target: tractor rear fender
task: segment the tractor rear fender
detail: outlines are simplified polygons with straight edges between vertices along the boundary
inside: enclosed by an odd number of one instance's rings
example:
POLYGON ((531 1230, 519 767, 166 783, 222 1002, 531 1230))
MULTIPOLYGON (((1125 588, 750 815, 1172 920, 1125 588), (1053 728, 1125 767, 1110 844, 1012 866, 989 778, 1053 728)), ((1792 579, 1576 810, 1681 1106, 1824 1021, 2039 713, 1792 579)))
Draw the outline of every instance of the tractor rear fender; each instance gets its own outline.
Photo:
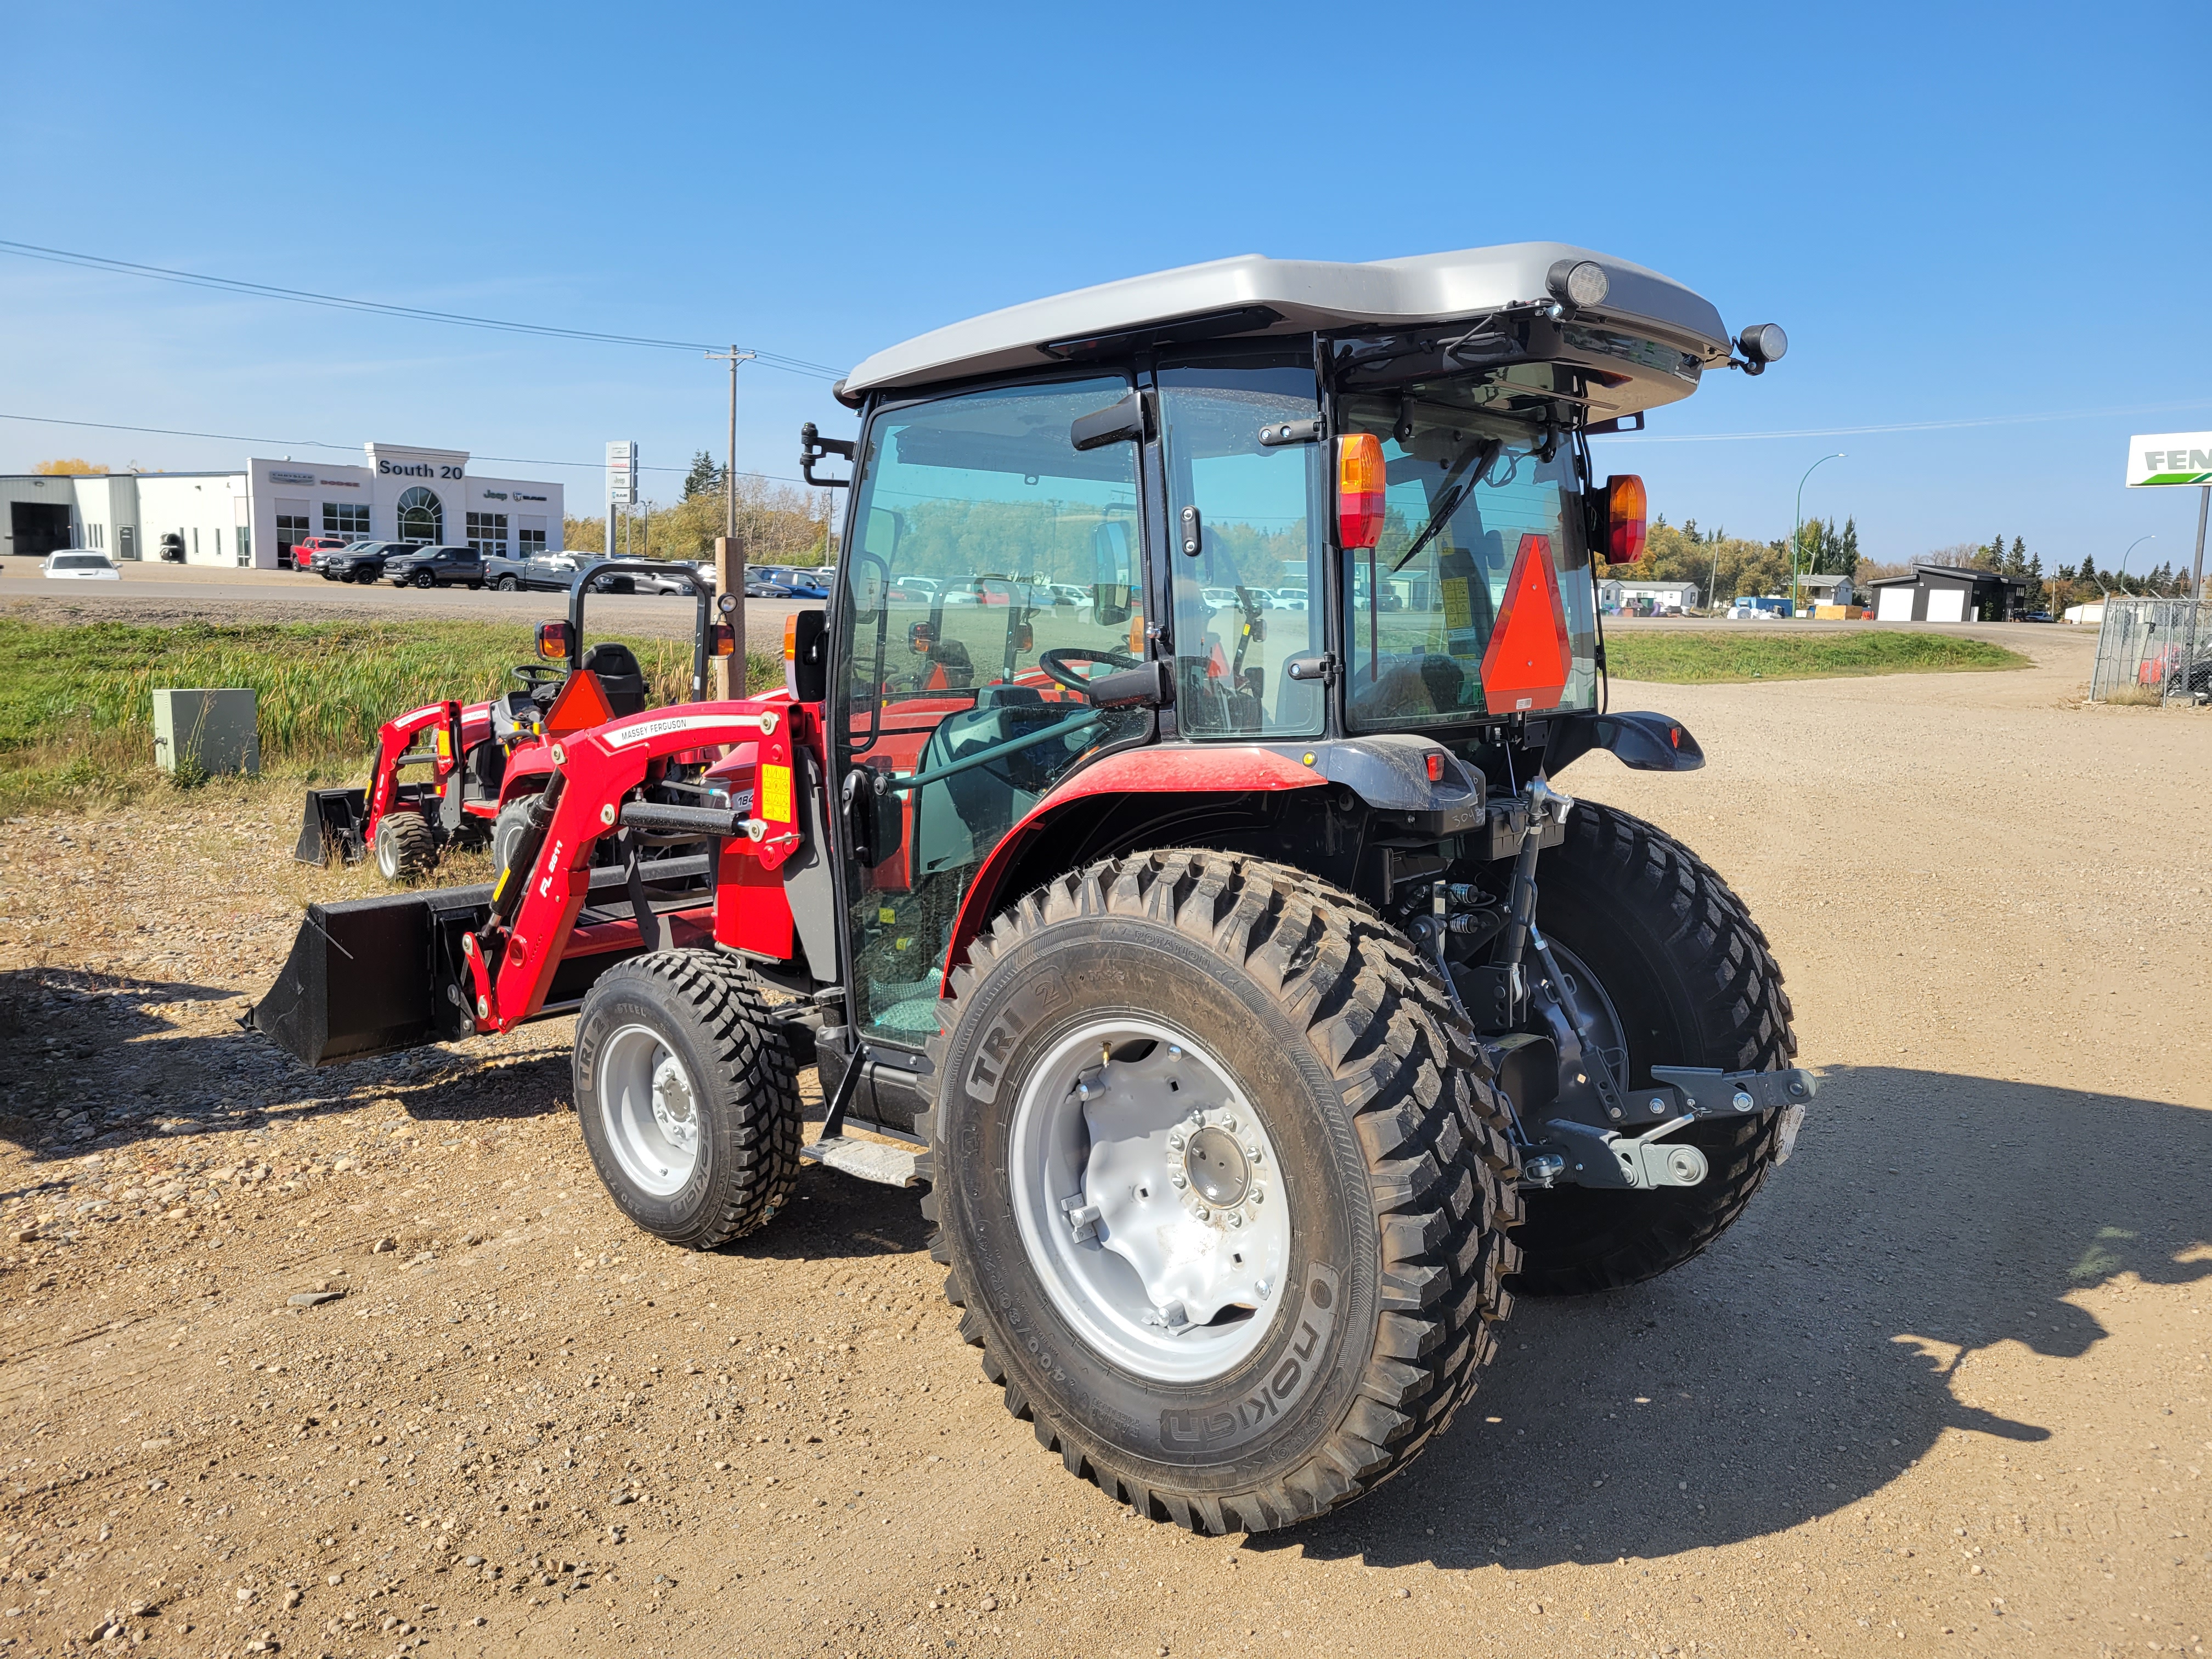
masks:
MULTIPOLYGON (((563 738, 552 754, 564 782, 519 898, 505 886, 515 872, 505 872, 493 899, 493 921, 471 940, 468 951, 478 1000, 477 1030, 506 1030, 537 1014, 564 956, 590 888, 592 850, 618 825, 623 799, 641 786, 653 759, 701 747, 757 742, 759 764, 750 828, 727 843, 771 872, 781 868, 801 842, 793 766, 791 709, 755 701, 693 703, 634 715, 563 738)), ((744 902, 725 871, 716 895, 744 902)))
POLYGON ((1542 757, 1546 773, 1552 776, 1593 749, 1607 749, 1632 770, 1684 771, 1701 769, 1705 763, 1701 747, 1682 723, 1667 715, 1647 712, 1619 712, 1553 716, 1542 757))
MULTIPOLYGON (((1485 821, 1484 778, 1436 741, 1408 734, 1377 735, 1276 744, 1158 746, 1118 750, 1070 776, 1016 823, 981 865, 963 901, 949 943, 945 973, 965 962, 969 943, 1012 897, 1074 865, 1144 845, 1234 845, 1262 816, 1254 798, 1336 787, 1374 818, 1396 830, 1439 839, 1475 829, 1485 821), (1097 834, 1097 824, 1109 817, 1129 827, 1126 833, 1097 834), (1126 811, 1141 798, 1142 811, 1126 811)), ((1313 866, 1286 848, 1270 854, 1313 866)))

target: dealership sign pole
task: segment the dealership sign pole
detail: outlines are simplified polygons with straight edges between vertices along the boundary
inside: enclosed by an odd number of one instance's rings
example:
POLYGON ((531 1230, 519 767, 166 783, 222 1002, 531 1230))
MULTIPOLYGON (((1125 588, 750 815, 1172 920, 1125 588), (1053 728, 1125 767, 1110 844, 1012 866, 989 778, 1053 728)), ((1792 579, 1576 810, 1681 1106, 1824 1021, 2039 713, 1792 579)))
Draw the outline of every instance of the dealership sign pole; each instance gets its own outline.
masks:
POLYGON ((2212 432, 2136 435, 2130 439, 2126 477, 2127 487, 2199 486, 2200 502, 2191 587, 2183 684, 2185 696, 2195 684, 2197 616, 2205 600, 2203 565, 2208 514, 2212 514, 2212 432))
POLYGON ((606 445, 606 470, 607 499, 605 556, 611 560, 617 557, 617 508, 634 504, 638 501, 637 483, 638 447, 635 441, 611 441, 606 445))

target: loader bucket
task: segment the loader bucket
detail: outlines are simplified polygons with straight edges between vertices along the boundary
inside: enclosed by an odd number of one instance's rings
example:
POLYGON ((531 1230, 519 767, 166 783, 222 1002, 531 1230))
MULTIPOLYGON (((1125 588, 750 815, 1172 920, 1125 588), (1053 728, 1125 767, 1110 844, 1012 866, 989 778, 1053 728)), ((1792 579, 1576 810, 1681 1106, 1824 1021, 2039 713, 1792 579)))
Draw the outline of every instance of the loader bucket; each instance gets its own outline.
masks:
POLYGON ((301 832, 295 852, 295 860, 325 866, 335 849, 347 864, 357 862, 365 855, 366 789, 356 787, 308 789, 305 799, 301 832))
POLYGON ((284 969, 251 1015, 252 1024, 307 1066, 318 1066, 457 1039, 473 1030, 466 1007, 474 999, 459 945, 463 933, 483 924, 489 913, 491 890, 488 885, 408 893, 310 906, 284 969))

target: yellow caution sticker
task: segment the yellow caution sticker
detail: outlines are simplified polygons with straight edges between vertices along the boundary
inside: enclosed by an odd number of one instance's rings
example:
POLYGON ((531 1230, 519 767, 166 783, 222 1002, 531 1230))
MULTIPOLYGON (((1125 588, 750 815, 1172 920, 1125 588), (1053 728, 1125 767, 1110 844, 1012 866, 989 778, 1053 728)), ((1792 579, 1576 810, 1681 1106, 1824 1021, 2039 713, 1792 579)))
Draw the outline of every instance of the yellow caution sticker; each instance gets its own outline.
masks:
POLYGON ((878 915, 879 923, 885 926, 894 926, 898 919, 896 910, 888 907, 879 907, 878 915))
POLYGON ((758 783, 759 817, 770 823, 788 823, 793 822, 793 770, 788 765, 764 765, 759 769, 758 783))
POLYGON ((1440 585, 1446 625, 1449 629, 1463 629, 1473 626, 1473 617, 1469 584, 1466 578, 1445 579, 1440 585))

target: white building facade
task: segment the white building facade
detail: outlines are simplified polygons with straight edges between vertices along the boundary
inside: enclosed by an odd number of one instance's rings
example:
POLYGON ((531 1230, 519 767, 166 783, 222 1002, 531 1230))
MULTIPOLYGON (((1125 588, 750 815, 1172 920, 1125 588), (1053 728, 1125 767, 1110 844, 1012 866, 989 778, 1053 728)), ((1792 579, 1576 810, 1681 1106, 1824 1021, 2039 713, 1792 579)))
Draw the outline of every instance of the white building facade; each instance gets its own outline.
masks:
POLYGON ((1686 611, 1698 606, 1699 588, 1693 581, 1638 581, 1622 579, 1608 579, 1599 583, 1599 604, 1610 613, 1636 607, 1637 600, 1649 601, 1653 609, 1662 611, 1671 607, 1686 611))
POLYGON ((292 547, 310 536, 471 545, 486 553, 520 556, 562 549, 564 505, 562 484, 471 474, 468 453, 371 442, 362 466, 255 458, 238 472, 0 477, 0 551, 36 556, 64 546, 94 548, 118 561, 161 558, 166 538, 186 563, 273 568, 290 564, 292 547))

